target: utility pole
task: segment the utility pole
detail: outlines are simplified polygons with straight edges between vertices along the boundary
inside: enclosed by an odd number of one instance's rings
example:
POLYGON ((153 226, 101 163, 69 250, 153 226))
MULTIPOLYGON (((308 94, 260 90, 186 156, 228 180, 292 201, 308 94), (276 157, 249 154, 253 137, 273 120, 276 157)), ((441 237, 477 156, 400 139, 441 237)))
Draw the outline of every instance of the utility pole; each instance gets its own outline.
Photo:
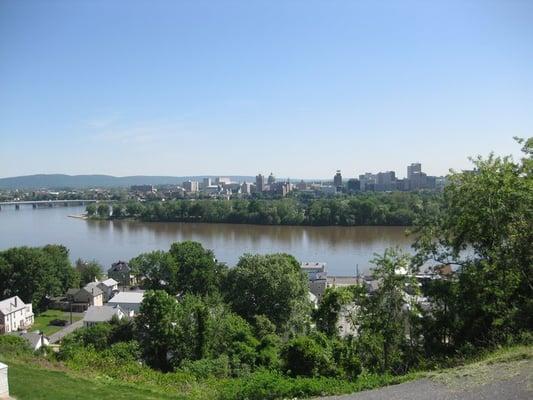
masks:
POLYGON ((356 280, 357 284, 361 283, 358 281, 360 280, 359 269, 358 264, 356 264, 356 280))

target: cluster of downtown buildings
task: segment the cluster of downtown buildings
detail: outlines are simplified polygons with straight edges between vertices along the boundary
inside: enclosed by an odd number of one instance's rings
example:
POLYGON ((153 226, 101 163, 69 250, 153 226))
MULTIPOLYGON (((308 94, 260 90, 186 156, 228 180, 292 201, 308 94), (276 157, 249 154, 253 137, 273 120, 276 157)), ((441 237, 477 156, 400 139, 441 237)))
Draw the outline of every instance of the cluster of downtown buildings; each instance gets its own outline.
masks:
MULTIPOLYGON (((394 171, 361 174, 358 178, 343 179, 341 171, 337 171, 332 180, 320 181, 306 181, 302 180, 293 184, 289 179, 277 180, 272 172, 268 177, 259 173, 255 178, 255 182, 249 182, 245 181, 235 182, 226 177, 219 177, 213 178, 207 177, 200 181, 190 180, 183 182, 181 186, 165 187, 162 192, 172 190, 174 195, 168 197, 180 197, 201 195, 212 197, 229 197, 237 195, 244 196, 258 194, 285 196, 291 192, 296 191, 312 194, 327 195, 334 195, 340 193, 404 191, 431 190, 441 190, 446 182, 446 178, 427 175, 423 172, 421 163, 414 163, 407 166, 407 178, 398 178, 394 171)), ((130 188, 131 192, 139 194, 154 194, 158 191, 151 185, 137 185, 130 188)))

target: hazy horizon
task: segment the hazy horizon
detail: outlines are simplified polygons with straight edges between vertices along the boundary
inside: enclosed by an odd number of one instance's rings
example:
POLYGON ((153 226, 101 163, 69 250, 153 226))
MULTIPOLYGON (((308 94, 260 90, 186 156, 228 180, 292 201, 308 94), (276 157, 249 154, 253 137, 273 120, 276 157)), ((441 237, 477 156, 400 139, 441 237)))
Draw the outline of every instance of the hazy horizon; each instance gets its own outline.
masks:
POLYGON ((338 168, 346 178, 369 172, 393 170, 402 178, 409 163, 420 162, 428 175, 445 175, 450 168, 458 170, 472 168, 467 156, 521 154, 512 136, 530 137, 533 130, 533 2, 516 0, 504 1, 283 1, 108 2, 8 1, 0 2, 0 177, 47 174, 163 175, 167 176, 268 174, 307 179, 330 179, 338 168))

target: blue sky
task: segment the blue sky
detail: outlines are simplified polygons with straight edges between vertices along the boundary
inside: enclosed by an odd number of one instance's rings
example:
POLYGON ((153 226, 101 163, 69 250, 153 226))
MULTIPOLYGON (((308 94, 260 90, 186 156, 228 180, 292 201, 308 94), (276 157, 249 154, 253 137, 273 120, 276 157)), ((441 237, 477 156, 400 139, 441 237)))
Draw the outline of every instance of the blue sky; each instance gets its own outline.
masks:
POLYGON ((0 1, 0 177, 38 173, 101 173, 119 175, 255 174, 261 172, 297 178, 330 177, 339 168, 348 177, 368 171, 393 170, 404 177, 407 163, 419 161, 428 173, 442 175, 450 168, 467 168, 467 156, 481 153, 520 154, 512 136, 533 136, 533 1, 502 0, 458 1, 130 1, 0 1))

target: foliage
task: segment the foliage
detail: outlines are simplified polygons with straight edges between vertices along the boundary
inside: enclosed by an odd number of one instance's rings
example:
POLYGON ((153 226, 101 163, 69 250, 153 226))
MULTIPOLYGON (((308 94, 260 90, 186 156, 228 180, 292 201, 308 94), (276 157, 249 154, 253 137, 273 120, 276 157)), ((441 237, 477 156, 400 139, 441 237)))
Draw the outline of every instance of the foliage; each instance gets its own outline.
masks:
POLYGON ((203 295, 213 294, 219 290, 221 278, 223 277, 225 267, 216 261, 213 251, 204 249, 200 243, 191 241, 185 241, 180 243, 172 243, 170 250, 170 254, 178 265, 176 286, 178 291, 182 293, 189 293, 203 295))
POLYGON ((77 259, 75 264, 75 268, 80 278, 80 284, 82 287, 89 283, 101 280, 102 276, 103 266, 95 260, 89 261, 85 261, 81 259, 77 259))
POLYGON ((438 199, 438 194, 395 192, 391 193, 364 193, 348 196, 337 196, 330 198, 308 198, 304 195, 295 195, 294 197, 278 199, 245 199, 217 200, 211 199, 175 200, 162 202, 152 201, 143 203, 131 201, 115 207, 122 209, 120 213, 112 216, 116 218, 137 218, 147 221, 210 222, 219 223, 240 223, 270 225, 342 225, 346 226, 361 225, 395 225, 410 226, 424 208, 431 206, 438 199))
POLYGON ((109 205, 104 203, 102 203, 98 205, 96 210, 97 214, 100 218, 105 218, 109 217, 111 210, 109 205))
POLYGON ((333 360, 328 348, 320 345, 311 336, 302 336, 290 340, 285 346, 283 350, 283 357, 286 369, 289 374, 293 376, 331 376, 334 372, 333 360))
POLYGON ((314 314, 316 325, 319 330, 329 336, 333 337, 339 335, 337 324, 342 308, 352 303, 356 304, 360 304, 363 298, 366 294, 366 290, 360 286, 347 286, 349 287, 327 288, 317 309, 314 314))
POLYGON ((163 370, 170 370, 170 365, 168 355, 177 346, 178 332, 179 327, 177 323, 178 317, 178 305, 176 299, 170 296, 165 291, 147 291, 144 296, 139 315, 136 319, 136 324, 138 333, 138 338, 144 353, 144 358, 150 366, 163 370))
POLYGON ((225 285, 225 294, 228 301, 235 312, 249 321, 253 321, 256 315, 263 315, 276 325, 278 332, 282 333, 303 331, 309 314, 308 285, 306 278, 302 273, 298 262, 294 257, 284 254, 260 255, 251 255, 247 254, 241 257, 236 267, 229 270, 225 285))
POLYGON ((359 335, 356 342, 365 365, 377 371, 399 373, 405 372, 408 368, 408 361, 412 355, 419 347, 418 341, 420 333, 418 327, 420 319, 418 305, 416 299, 418 292, 418 286, 412 275, 413 271, 410 266, 410 257, 395 249, 387 249, 382 256, 376 256, 373 262, 376 266, 372 272, 373 278, 379 282, 379 288, 363 301, 356 322, 359 328, 359 335))
POLYGON ((68 250, 63 246, 49 245, 41 248, 19 247, 13 248, 0 252, 0 298, 5 298, 17 295, 26 303, 31 302, 36 313, 45 310, 47 306, 49 297, 63 294, 68 288, 78 284, 79 280, 68 258, 68 250))
POLYGON ((508 157, 497 157, 491 154, 488 158, 479 157, 473 160, 475 168, 473 172, 451 173, 439 209, 430 214, 423 215, 418 222, 418 239, 416 244, 419 264, 430 259, 438 265, 452 264, 458 267, 456 278, 443 284, 437 282, 428 290, 436 310, 426 317, 426 327, 435 333, 441 332, 435 350, 450 352, 469 343, 478 346, 493 342, 500 343, 509 335, 515 335, 524 330, 530 330, 533 325, 533 225, 533 187, 532 168, 533 138, 526 141, 519 140, 523 145, 524 158, 517 162, 508 157))
POLYGON ((168 252, 160 251, 155 251, 148 253, 143 253, 129 261, 129 265, 137 276, 142 278, 143 287, 148 290, 164 290, 171 294, 177 294, 179 291, 178 266, 174 258, 168 252))

